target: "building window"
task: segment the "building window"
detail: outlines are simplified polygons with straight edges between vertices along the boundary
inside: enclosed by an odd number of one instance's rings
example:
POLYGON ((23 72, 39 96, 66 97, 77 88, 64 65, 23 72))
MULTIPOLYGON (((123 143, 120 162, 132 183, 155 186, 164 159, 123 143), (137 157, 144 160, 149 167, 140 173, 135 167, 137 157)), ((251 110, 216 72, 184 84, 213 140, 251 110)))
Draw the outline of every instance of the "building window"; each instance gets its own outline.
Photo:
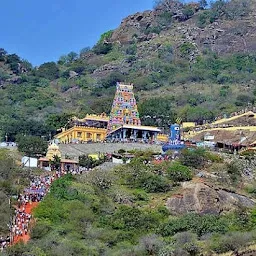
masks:
POLYGON ((82 132, 77 132, 77 137, 80 138, 82 137, 82 132))
POLYGON ((92 134, 91 133, 87 133, 86 135, 87 139, 91 139, 92 138, 92 134))

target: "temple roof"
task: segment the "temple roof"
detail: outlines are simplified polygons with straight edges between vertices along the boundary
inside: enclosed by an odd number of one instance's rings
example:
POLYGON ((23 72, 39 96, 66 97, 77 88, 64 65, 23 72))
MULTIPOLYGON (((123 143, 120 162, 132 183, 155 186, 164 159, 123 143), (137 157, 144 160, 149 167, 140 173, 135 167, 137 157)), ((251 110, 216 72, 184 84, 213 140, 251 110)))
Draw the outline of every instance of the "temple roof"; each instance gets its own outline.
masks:
POLYGON ((85 118, 80 119, 76 117, 73 117, 73 121, 84 122, 89 121, 87 120, 99 121, 103 121, 107 122, 109 121, 109 117, 104 113, 100 114, 102 115, 88 114, 84 117, 85 118))
POLYGON ((150 126, 139 126, 133 125, 125 124, 121 126, 110 132, 109 134, 113 133, 123 128, 129 129, 142 130, 146 131, 161 132, 161 130, 159 128, 150 126))

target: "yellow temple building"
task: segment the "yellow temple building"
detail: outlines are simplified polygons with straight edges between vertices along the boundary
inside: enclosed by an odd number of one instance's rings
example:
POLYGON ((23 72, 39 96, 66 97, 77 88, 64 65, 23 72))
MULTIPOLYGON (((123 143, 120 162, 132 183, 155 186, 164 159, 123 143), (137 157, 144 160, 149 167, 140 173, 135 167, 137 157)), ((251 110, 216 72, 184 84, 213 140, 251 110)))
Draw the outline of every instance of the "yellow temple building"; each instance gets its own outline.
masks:
POLYGON ((140 119, 136 101, 133 91, 133 85, 129 84, 117 83, 117 89, 114 98, 110 115, 108 117, 104 112, 100 115, 86 115, 86 117, 82 119, 75 117, 68 124, 67 128, 63 128, 61 133, 57 134, 55 137, 59 142, 64 143, 89 142, 101 142, 107 140, 111 142, 124 141, 134 141, 153 142, 158 141, 165 142, 169 139, 166 135, 160 134, 161 130, 156 127, 146 126, 142 126, 140 119))
POLYGON ((100 114, 102 115, 93 115, 87 114, 85 118, 81 119, 79 119, 76 117, 73 118, 70 123, 71 128, 65 129, 63 128, 61 133, 58 134, 54 137, 57 139, 62 143, 69 143, 77 141, 82 142, 97 142, 104 141, 106 137, 107 133, 107 128, 109 120, 109 117, 104 113, 100 114))
POLYGON ((54 160, 54 156, 56 156, 60 158, 61 158, 61 153, 58 146, 54 143, 50 144, 52 145, 49 145, 46 156, 47 159, 52 161, 54 160))

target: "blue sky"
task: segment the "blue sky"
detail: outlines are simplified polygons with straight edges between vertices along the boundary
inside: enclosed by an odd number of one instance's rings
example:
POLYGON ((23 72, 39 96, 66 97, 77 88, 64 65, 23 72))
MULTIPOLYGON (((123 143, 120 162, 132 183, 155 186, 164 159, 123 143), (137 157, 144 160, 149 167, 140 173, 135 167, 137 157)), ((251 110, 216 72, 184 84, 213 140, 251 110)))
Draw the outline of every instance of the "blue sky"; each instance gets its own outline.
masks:
POLYGON ((1 10, 0 21, 1 27, 0 48, 4 48, 10 53, 16 53, 23 58, 28 60, 34 65, 39 65, 48 61, 56 61, 62 55, 74 51, 79 52, 83 47, 92 46, 96 43, 102 33, 119 26, 121 20, 130 14, 152 8, 154 1, 150 0, 96 0, 92 1, 86 0, 3 0, 1 3, 1 10))
POLYGON ((58 60, 61 55, 66 54, 72 51, 78 52, 83 48, 87 46, 93 46, 97 41, 102 33, 114 28, 118 27, 122 19, 138 11, 142 11, 152 9, 155 0, 59 0, 2 0, 0 6, 1 10, 0 21, 1 26, 0 47, 6 49, 8 53, 16 53, 22 58, 28 60, 34 65, 39 65, 45 62, 58 60))

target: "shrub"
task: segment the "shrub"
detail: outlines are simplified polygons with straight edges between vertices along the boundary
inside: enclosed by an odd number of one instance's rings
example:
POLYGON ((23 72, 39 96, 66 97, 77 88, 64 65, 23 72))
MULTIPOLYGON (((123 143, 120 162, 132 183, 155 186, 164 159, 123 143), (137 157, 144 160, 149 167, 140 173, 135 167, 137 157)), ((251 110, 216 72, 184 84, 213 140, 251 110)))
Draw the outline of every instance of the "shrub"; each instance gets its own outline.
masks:
POLYGON ((109 172, 104 170, 94 170, 88 174, 87 175, 88 182, 99 189, 103 191, 110 188, 113 184, 114 180, 113 174, 109 172))
POLYGON ((223 160, 221 156, 217 154, 209 152, 208 150, 206 153, 206 157, 208 161, 209 160, 212 162, 220 163, 224 161, 223 160))
POLYGON ((109 223, 112 227, 116 229, 131 230, 146 230, 147 232, 151 230, 152 228, 156 228, 159 224, 159 216, 153 213, 154 212, 149 212, 143 211, 137 208, 124 205, 121 205, 111 217, 109 221, 111 221, 109 223))
POLYGON ((197 25, 201 28, 203 28, 210 23, 210 12, 208 11, 204 11, 204 12, 199 14, 198 16, 197 25))
POLYGON ((212 232, 221 233, 225 233, 227 230, 227 225, 226 221, 222 219, 217 216, 208 214, 201 216, 198 214, 186 214, 180 218, 168 221, 168 222, 161 225, 160 229, 160 233, 164 236, 172 236, 178 232, 191 231, 199 236, 201 236, 208 233, 214 233, 212 232))
POLYGON ((135 200, 140 201, 147 201, 149 200, 149 196, 148 195, 145 191, 137 189, 133 192, 133 194, 135 198, 135 200))
POLYGON ((180 248, 181 248, 189 253, 189 255, 197 255, 199 251, 199 247, 197 244, 197 235, 190 232, 181 232, 183 233, 179 233, 174 236, 175 243, 175 247, 180 248))
POLYGON ((47 233, 49 233, 52 228, 50 222, 45 220, 40 220, 42 221, 38 221, 36 225, 34 225, 33 229, 32 227, 31 238, 35 239, 39 239, 44 237, 47 233))
POLYGON ((109 42, 109 40, 111 37, 113 33, 113 31, 111 30, 102 34, 99 41, 98 42, 93 48, 92 51, 96 54, 106 54, 112 50, 112 43, 109 42))
POLYGON ((55 62, 48 62, 39 66, 38 70, 36 71, 36 75, 40 77, 42 77, 49 80, 53 80, 59 78, 59 69, 55 62))
POLYGON ((212 240, 210 244, 210 249, 211 249, 217 253, 224 253, 230 251, 236 251, 244 247, 254 240, 254 237, 252 233, 234 232, 230 233, 229 233, 224 236, 215 236, 212 240))
POLYGON ((154 234, 150 235, 147 235, 141 238, 140 241, 139 247, 144 251, 145 251, 147 255, 156 255, 160 249, 161 249, 163 245, 163 241, 162 241, 161 237, 158 236, 154 234))
POLYGON ((152 193, 161 192, 165 192, 169 190, 171 188, 167 179, 161 176, 153 174, 149 173, 151 174, 146 175, 140 179, 139 184, 140 182, 139 186, 144 189, 145 189, 146 192, 152 193))
POLYGON ((51 195, 60 200, 61 199, 69 199, 71 200, 75 198, 71 197, 71 199, 69 193, 69 188, 73 179, 72 175, 70 174, 63 176, 55 181, 54 182, 51 186, 51 195))
POLYGON ((235 182, 241 177, 241 173, 238 163, 233 161, 234 162, 228 163, 227 162, 225 169, 226 167, 226 170, 230 177, 231 181, 235 182))
POLYGON ((154 26, 156 27, 150 27, 146 29, 144 33, 147 35, 151 33, 160 34, 160 33, 162 29, 158 26, 154 26))
POLYGON ((116 83, 119 82, 124 81, 124 75, 122 73, 118 72, 112 72, 110 75, 103 79, 102 79, 101 83, 104 88, 108 88, 111 87, 116 86, 116 83))
POLYGON ((182 151, 181 158, 180 160, 182 164, 191 167, 198 168, 202 167, 205 163, 206 159, 206 151, 203 149, 198 148, 200 149, 195 149, 189 150, 191 149, 185 149, 182 151))
POLYGON ((193 16, 195 11, 194 10, 192 7, 193 6, 186 5, 184 9, 182 9, 182 13, 183 13, 185 19, 188 19, 193 16))
POLYGON ((241 94, 237 96, 235 104, 237 106, 246 106, 249 104, 247 103, 252 103, 254 101, 253 98, 249 95, 243 94, 241 94))
POLYGON ((168 176, 172 181, 177 182, 187 181, 192 179, 192 173, 191 171, 187 166, 183 165, 178 162, 174 162, 173 164, 172 162, 170 166, 168 166, 167 171, 168 176))
POLYGON ((105 54, 109 53, 112 49, 112 43, 99 43, 101 44, 96 44, 93 48, 93 52, 98 55, 101 54, 105 54))
POLYGON ((131 55, 135 55, 137 52, 137 45, 135 44, 131 44, 133 45, 130 45, 127 47, 125 52, 127 53, 125 54, 131 55))
POLYGON ((157 21, 161 28, 162 27, 169 27, 172 23, 172 15, 173 17, 172 13, 168 12, 169 11, 166 11, 162 12, 158 15, 157 20, 157 21))
POLYGON ((187 57, 195 50, 195 46, 191 43, 187 42, 185 43, 183 43, 180 47, 180 52, 182 57, 187 57))
POLYGON ((127 151, 123 149, 119 149, 118 152, 119 154, 123 154, 127 151))

